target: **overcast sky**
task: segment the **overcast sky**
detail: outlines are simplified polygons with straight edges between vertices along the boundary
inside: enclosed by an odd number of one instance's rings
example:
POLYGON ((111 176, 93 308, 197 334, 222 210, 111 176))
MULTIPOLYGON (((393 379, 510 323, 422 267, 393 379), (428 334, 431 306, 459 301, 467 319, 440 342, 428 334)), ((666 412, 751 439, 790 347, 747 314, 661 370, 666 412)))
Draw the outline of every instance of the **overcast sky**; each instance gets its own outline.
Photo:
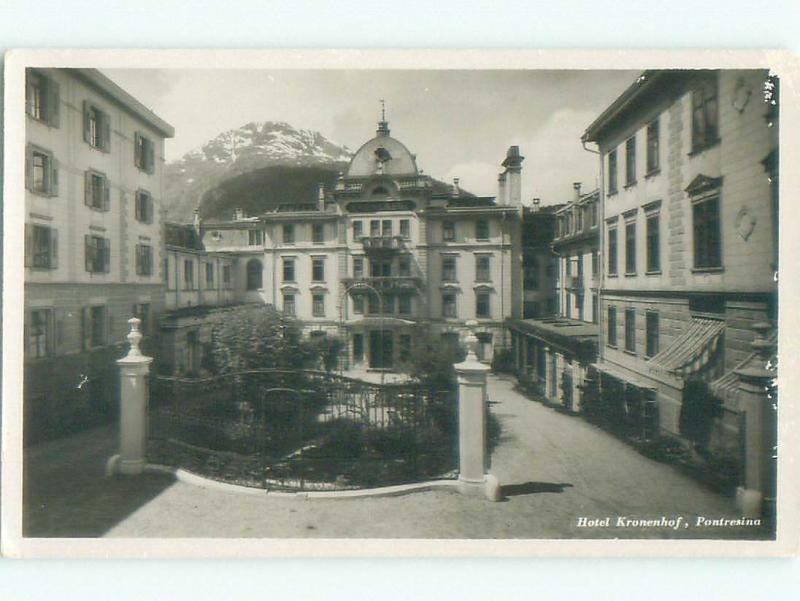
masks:
POLYGON ((417 155, 418 166, 428 174, 447 181, 459 176, 463 188, 481 195, 494 195, 501 162, 509 145, 518 145, 525 158, 522 175, 524 203, 539 196, 546 205, 571 199, 573 181, 582 181, 585 191, 596 187, 598 177, 597 155, 584 151, 579 139, 586 126, 639 75, 632 71, 379 71, 357 70, 328 71, 306 70, 104 70, 106 74, 176 128, 176 136, 167 142, 167 160, 173 160, 221 133, 253 121, 284 121, 296 128, 317 130, 334 142, 354 150, 373 136, 380 113, 379 99, 385 98, 391 133, 417 155))

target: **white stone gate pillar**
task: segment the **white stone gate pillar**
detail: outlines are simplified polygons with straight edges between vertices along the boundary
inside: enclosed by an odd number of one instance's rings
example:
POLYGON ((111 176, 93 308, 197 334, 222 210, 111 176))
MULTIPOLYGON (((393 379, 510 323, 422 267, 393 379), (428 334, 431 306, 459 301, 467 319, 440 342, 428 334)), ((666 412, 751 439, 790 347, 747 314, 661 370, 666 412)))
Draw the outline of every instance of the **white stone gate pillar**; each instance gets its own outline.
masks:
POLYGON ((142 336, 139 330, 140 319, 134 317, 128 320, 131 330, 127 336, 130 346, 128 354, 116 362, 120 369, 120 453, 110 458, 107 464, 107 475, 119 474, 134 475, 142 473, 146 463, 147 410, 149 393, 147 377, 153 358, 142 355, 139 346, 142 336))
POLYGON ((466 339, 468 354, 464 361, 454 366, 458 377, 459 454, 459 467, 458 490, 463 494, 474 496, 486 496, 489 500, 498 501, 502 498, 498 480, 493 476, 488 474, 487 435, 487 398, 486 387, 487 373, 491 369, 479 361, 476 355, 478 340, 472 329, 478 323, 471 321, 466 324, 471 330, 466 339))

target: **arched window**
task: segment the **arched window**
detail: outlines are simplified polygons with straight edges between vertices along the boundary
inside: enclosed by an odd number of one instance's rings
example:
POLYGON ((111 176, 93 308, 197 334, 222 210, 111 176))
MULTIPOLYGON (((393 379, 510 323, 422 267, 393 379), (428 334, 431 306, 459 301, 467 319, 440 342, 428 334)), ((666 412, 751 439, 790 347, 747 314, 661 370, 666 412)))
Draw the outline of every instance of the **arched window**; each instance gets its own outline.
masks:
POLYGON ((247 264, 247 290, 257 290, 262 288, 262 276, 263 270, 261 261, 252 258, 247 264))

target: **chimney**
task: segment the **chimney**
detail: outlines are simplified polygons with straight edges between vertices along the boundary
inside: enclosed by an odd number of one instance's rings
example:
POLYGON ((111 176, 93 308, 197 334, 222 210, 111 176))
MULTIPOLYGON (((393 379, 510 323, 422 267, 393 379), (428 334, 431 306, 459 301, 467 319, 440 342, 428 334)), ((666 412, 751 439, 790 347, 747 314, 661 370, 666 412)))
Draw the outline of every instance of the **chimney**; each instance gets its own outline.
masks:
POLYGON ((538 212, 540 207, 540 198, 536 197, 532 199, 532 212, 538 212))
POLYGON ((324 183, 318 183, 318 205, 319 211, 324 212, 325 210, 325 187, 324 183))
POLYGON ((243 219, 245 215, 243 209, 239 208, 235 208, 234 211, 234 221, 238 221, 243 219))
POLYGON ((456 197, 460 196, 460 192, 459 183, 460 179, 458 177, 454 177, 453 180, 453 185, 451 188, 451 196, 456 197))
POLYGON ((519 146, 514 145, 509 147, 506 157, 502 164, 506 168, 505 171, 507 190, 506 192, 507 198, 506 204, 517 207, 521 206, 521 167, 524 157, 520 155, 519 146))
POLYGON ((575 201, 580 200, 581 196, 581 182, 573 182, 573 186, 575 193, 575 201))
POLYGON ((199 208, 195 208, 193 214, 193 227, 195 232, 199 237, 201 228, 201 222, 199 214, 199 208))
POLYGON ((505 205, 507 201, 506 194, 506 174, 501 172, 498 176, 498 186, 497 203, 501 205, 505 205))

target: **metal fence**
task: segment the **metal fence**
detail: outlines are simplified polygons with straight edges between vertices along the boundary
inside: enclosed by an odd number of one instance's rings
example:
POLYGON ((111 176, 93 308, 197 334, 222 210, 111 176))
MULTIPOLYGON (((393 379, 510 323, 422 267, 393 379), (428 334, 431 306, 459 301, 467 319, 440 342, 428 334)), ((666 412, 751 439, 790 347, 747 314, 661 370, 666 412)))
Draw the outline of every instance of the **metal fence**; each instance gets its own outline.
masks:
POLYGON ((457 416, 455 392, 434 390, 417 384, 373 384, 326 372, 273 369, 232 373, 201 379, 190 379, 156 376, 151 379, 148 443, 148 461, 183 468, 211 478, 247 486, 292 490, 362 488, 457 476, 457 416))

